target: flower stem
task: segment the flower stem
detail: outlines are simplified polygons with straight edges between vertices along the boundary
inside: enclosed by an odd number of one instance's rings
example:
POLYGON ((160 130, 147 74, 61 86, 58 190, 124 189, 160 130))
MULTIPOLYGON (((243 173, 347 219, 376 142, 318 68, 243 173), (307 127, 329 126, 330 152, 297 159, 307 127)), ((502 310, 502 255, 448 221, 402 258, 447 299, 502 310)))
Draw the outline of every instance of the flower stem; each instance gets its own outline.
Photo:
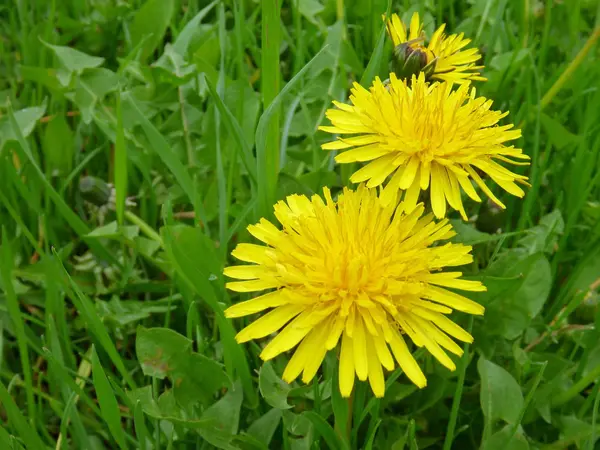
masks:
POLYGON ((349 445, 351 441, 353 416, 354 389, 351 394, 347 399, 348 411, 346 427, 346 439, 349 445))

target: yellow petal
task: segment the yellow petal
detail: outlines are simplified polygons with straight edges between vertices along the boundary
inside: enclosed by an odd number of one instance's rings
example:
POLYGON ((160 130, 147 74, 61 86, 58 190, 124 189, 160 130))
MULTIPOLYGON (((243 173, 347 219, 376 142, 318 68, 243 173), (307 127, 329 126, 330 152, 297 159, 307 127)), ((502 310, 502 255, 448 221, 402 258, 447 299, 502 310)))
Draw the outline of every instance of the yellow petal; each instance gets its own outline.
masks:
POLYGON ((278 291, 271 292, 260 296, 247 301, 241 302, 231 306, 224 311, 226 318, 233 318, 242 317, 262 311, 266 309, 280 306, 288 303, 289 301, 282 293, 279 289, 278 291))
POLYGON ((430 193, 431 197, 431 203, 432 209, 434 213, 437 218, 441 218, 445 217, 446 211, 446 200, 444 195, 443 186, 443 182, 437 164, 432 164, 431 169, 431 189, 430 193))
POLYGON ((280 329, 290 320, 304 310, 305 305, 290 304, 288 305, 280 306, 250 324, 236 335, 236 340, 240 343, 259 338, 264 337, 280 329))
POLYGON ((436 358, 440 363, 452 371, 456 370, 456 365, 433 338, 427 333, 428 329, 424 329, 412 318, 406 318, 406 321, 410 324, 417 335, 430 354, 436 358))
POLYGON ((357 314, 356 316, 352 339, 354 351, 354 363, 357 376, 361 381, 365 381, 368 376, 368 359, 365 330, 362 321, 361 316, 357 314))
POLYGON ((267 278, 254 280, 234 282, 230 282, 226 283, 226 288, 238 292, 251 292, 264 290, 279 287, 279 281, 272 277, 267 278))
POLYGON ((271 272, 269 268, 259 265, 242 265, 238 266, 231 266, 224 268, 223 272, 225 276, 232 278, 246 280, 252 280, 270 274, 271 272))
POLYGON ((472 314, 483 315, 485 308, 477 303, 461 295, 430 285, 425 290, 423 295, 426 298, 448 306, 454 309, 472 314))
POLYGON ((328 328, 331 322, 330 321, 326 321, 321 324, 313 331, 314 335, 314 342, 310 341, 313 348, 313 353, 305 365, 303 373, 302 380, 304 383, 308 383, 313 379, 322 363, 327 351, 327 349, 323 345, 323 341, 326 337, 328 332, 328 328))
POLYGON ((368 376, 369 382, 375 396, 375 397, 380 398, 384 397, 385 391, 385 384, 382 367, 373 343, 373 337, 369 335, 366 335, 367 341, 368 369, 368 376))
POLYGON ((395 358, 399 365, 410 380, 421 389, 427 385, 426 378, 418 364, 410 352, 404 340, 397 330, 393 329, 389 343, 395 358))
POLYGON ((340 357, 339 376, 339 384, 342 397, 350 397, 352 392, 355 378, 354 355, 354 346, 351 338, 345 333, 343 333, 340 357))

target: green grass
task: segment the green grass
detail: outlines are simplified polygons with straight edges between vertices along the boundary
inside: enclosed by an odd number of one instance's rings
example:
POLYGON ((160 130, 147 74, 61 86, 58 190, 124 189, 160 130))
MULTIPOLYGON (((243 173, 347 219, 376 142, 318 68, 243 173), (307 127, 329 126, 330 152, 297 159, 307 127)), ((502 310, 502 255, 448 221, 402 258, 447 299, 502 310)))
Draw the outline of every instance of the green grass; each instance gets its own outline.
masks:
POLYGON ((142 448, 147 449, 319 449, 600 449, 597 419, 600 400, 600 63, 600 5, 592 0, 555 1, 505 0, 438 1, 328 0, 190 2, 183 0, 85 0, 15 1, 0 5, 0 405, 0 449, 142 448), (385 79, 391 50, 380 19, 388 10, 406 17, 419 10, 428 33, 444 21, 449 32, 463 32, 483 51, 487 83, 477 83, 478 93, 494 100, 495 109, 510 110, 509 120, 524 129, 518 144, 532 159, 532 166, 518 169, 530 177, 531 187, 523 200, 495 191, 508 207, 503 212, 488 204, 466 203, 470 223, 455 222, 460 241, 474 243, 475 262, 464 271, 485 282, 489 291, 472 297, 487 307, 485 316, 472 320, 457 313, 452 317, 475 335, 452 374, 421 350, 414 353, 429 379, 428 388, 418 391, 399 370, 387 375, 386 398, 375 400, 365 383, 359 383, 350 404, 337 393, 336 356, 331 351, 313 384, 288 386, 278 378, 287 360, 285 354, 264 367, 258 356, 262 342, 238 345, 233 338, 245 321, 225 319, 223 308, 248 296, 229 297, 222 273, 234 244, 252 239, 244 227, 272 213, 271 204, 291 193, 317 194, 326 185, 336 192, 349 181, 350 168, 333 165, 332 155, 319 149, 330 137, 317 130, 332 100, 346 101, 353 80, 367 86, 377 74, 385 79))

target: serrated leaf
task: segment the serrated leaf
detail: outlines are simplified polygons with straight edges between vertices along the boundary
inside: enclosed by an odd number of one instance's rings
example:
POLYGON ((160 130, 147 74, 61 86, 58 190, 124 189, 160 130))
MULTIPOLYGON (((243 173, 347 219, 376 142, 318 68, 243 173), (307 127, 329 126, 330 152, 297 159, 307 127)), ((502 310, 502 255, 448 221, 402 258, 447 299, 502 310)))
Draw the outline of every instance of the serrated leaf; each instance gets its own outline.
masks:
POLYGON ((77 72, 87 69, 98 67, 104 63, 104 58, 89 55, 85 53, 70 47, 53 45, 42 41, 44 45, 51 49, 65 68, 70 71, 77 72))

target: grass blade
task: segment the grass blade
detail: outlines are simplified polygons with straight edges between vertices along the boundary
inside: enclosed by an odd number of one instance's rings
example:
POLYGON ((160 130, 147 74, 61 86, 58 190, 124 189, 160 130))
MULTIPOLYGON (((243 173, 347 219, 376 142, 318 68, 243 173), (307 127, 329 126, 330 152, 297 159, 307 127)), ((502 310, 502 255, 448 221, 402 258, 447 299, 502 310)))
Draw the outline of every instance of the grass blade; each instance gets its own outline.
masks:
POLYGON ((116 141, 114 149, 114 182, 116 193, 116 212, 119 225, 123 225, 123 218, 127 194, 127 152, 124 132, 120 92, 117 96, 116 107, 117 120, 116 133, 116 141))
MULTIPOLYGON (((58 193, 54 189, 37 163, 26 140, 23 135, 15 118, 12 108, 9 108, 8 114, 12 129, 21 148, 23 154, 34 169, 49 197, 51 198, 58 210, 64 218, 67 224, 82 238, 90 232, 90 230, 77 214, 73 212, 58 193)), ((100 244, 93 240, 89 240, 88 245, 93 252, 104 259, 116 265, 120 268, 122 265, 100 244)))
MULTIPOLYGON (((374 49, 374 50, 366 68, 360 80, 360 83, 363 87, 368 88, 378 73, 381 66, 386 38, 386 26, 384 20, 374 49)), ((390 15, 391 7, 391 1, 388 0, 386 14, 386 18, 390 15)))
POLYGON ((121 418, 118 403, 97 355, 95 348, 92 346, 92 368, 93 382, 102 415, 102 417, 108 426, 112 436, 122 450, 127 448, 123 430, 121 427, 121 418))
POLYGON ((264 112, 269 111, 269 127, 265 131, 265 144, 257 147, 259 190, 259 197, 263 202, 263 212, 267 211, 273 203, 279 171, 279 146, 280 102, 275 101, 280 89, 280 55, 281 29, 280 4, 279 0, 263 0, 262 5, 261 40, 262 44, 261 59, 261 89, 264 112))
MULTIPOLYGON (((206 214, 203 207, 196 194, 196 190, 192 179, 184 165, 177 157, 175 152, 173 152, 168 142, 150 121, 144 115, 139 108, 136 101, 131 95, 127 95, 126 98, 130 105, 133 113, 140 123, 150 144, 150 148, 155 152, 171 172, 182 189, 189 199, 195 210, 197 215, 204 224, 207 224, 206 214)), ((203 228, 208 231, 207 227, 203 228)))
POLYGON ((62 271, 62 275, 67 278, 62 279, 63 285, 75 306, 102 347, 127 383, 132 389, 136 389, 136 384, 124 364, 115 346, 91 301, 81 290, 68 273, 58 258, 58 255, 55 255, 62 271))
POLYGON ((46 448, 37 431, 29 425, 2 382, 0 382, 0 401, 6 412, 9 422, 16 431, 18 436, 22 439, 25 445, 28 450, 45 450, 46 448))
POLYGON ((22 372, 24 377, 27 402, 28 415, 31 423, 35 423, 36 412, 33 391, 33 384, 31 366, 30 362, 24 321, 21 314, 20 307, 13 285, 12 275, 13 269, 13 255, 8 241, 7 230, 3 226, 2 231, 2 248, 0 264, 0 269, 6 302, 7 308, 16 333, 22 372))
MULTIPOLYGON (((270 104, 268 108, 264 111, 259 120, 255 136, 258 170, 258 180, 265 180, 267 175, 267 168, 266 164, 267 152, 267 145, 270 145, 268 139, 268 130, 278 124, 274 120, 280 104, 287 94, 299 84, 305 74, 319 59, 324 54, 327 47, 323 47, 286 85, 270 104)), ((274 190, 272 194, 267 185, 262 181, 258 186, 259 206, 261 215, 266 216, 272 208, 274 201, 274 190)), ((278 149, 279 142, 275 148, 278 149)))
POLYGON ((256 166, 257 164, 256 159, 253 154, 251 145, 246 141, 243 130, 235 117, 227 107, 208 78, 206 76, 205 79, 209 93, 213 99, 221 115, 221 117, 225 126, 236 142, 238 146, 242 151, 241 156, 242 162, 250 177, 254 184, 257 184, 256 166))

